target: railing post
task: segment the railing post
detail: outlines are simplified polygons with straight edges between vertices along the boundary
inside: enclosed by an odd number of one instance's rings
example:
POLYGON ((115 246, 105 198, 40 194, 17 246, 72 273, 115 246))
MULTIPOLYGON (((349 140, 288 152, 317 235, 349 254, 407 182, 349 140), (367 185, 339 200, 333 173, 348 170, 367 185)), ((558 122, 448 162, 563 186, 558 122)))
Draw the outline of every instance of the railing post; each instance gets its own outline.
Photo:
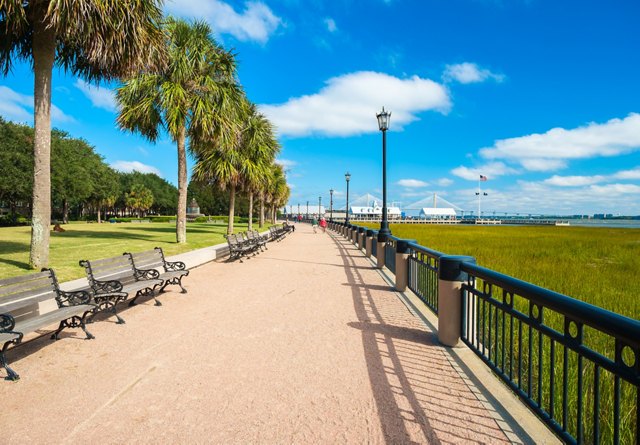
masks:
POLYGON ((365 251, 366 257, 371 257, 372 251, 373 234, 373 230, 369 229, 367 229, 365 233, 366 237, 365 244, 365 251))
POLYGON ((356 227, 352 227, 350 234, 351 243, 356 244, 357 240, 356 242, 357 229, 356 227))
POLYGON ((377 242, 376 256, 377 262, 376 267, 379 269, 383 269, 385 265, 385 250, 386 240, 381 242, 379 237, 374 241, 377 242))
POLYGON ((366 229, 362 227, 361 226, 358 230, 358 247, 361 251, 364 247, 364 240, 365 236, 364 234, 366 229))
POLYGON ((395 269, 396 267, 395 276, 395 287, 397 291, 403 292, 406 290, 408 282, 408 260, 410 253, 409 244, 410 240, 398 240, 396 244, 396 251, 395 258, 396 262, 395 269))
POLYGON ((468 279, 468 274, 462 271, 460 267, 462 263, 476 263, 475 258, 468 256, 443 256, 439 258, 438 303, 438 340, 443 344, 447 346, 454 347, 458 345, 460 341, 461 331, 462 309, 462 297, 461 290, 462 284, 468 279))

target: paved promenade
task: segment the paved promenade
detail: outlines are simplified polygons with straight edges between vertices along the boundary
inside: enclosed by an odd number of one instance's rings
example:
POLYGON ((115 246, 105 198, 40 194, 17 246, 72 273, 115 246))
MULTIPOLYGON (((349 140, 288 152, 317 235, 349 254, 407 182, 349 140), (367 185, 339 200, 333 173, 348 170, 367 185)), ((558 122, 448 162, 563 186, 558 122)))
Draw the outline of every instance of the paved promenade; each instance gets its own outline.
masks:
POLYGON ((192 270, 185 281, 189 294, 181 294, 172 289, 159 297, 164 306, 155 308, 150 300, 121 312, 127 323, 119 326, 108 320, 89 325, 96 340, 84 341, 82 333, 67 329, 56 343, 43 336, 7 354, 22 379, 16 383, 1 381, 2 407, 0 429, 4 443, 212 443, 235 444, 265 443, 328 444, 356 443, 391 444, 418 443, 492 443, 527 442, 531 440, 493 409, 446 348, 439 346, 435 336, 392 289, 368 259, 343 237, 312 232, 310 226, 297 224, 297 231, 279 243, 269 243, 269 250, 243 263, 211 262, 192 270))

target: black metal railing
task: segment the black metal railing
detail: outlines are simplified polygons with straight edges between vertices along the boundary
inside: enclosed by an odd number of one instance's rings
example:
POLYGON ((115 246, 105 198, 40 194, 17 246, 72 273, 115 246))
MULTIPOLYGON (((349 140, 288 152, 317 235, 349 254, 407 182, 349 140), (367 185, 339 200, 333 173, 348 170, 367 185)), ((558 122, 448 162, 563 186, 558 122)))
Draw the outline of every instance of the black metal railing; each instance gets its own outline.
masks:
POLYGON ((397 240, 399 239, 393 236, 389 236, 385 243, 385 267, 391 271, 394 275, 396 272, 396 260, 397 240))
POLYGON ((434 313, 438 314, 438 274, 439 258, 445 254, 429 249, 415 243, 409 243, 410 255, 408 259, 408 286, 434 313))
POLYGON ((462 339, 528 405, 567 443, 593 443, 640 444, 639 418, 640 404, 640 322, 473 264, 464 263, 460 268, 470 276, 463 285, 462 326, 462 339))

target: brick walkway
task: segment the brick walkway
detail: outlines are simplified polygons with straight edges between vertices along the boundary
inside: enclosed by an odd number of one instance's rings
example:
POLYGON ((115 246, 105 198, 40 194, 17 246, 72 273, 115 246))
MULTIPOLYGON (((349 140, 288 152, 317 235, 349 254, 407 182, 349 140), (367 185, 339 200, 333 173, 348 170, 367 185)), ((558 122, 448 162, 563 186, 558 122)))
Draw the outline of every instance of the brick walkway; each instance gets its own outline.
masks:
POLYGON ((309 226, 297 224, 297 231, 279 243, 270 243, 269 250, 243 263, 212 262, 194 269, 185 281, 189 294, 169 291, 159 297, 164 306, 154 308, 152 301, 121 311, 128 324, 118 326, 108 319, 89 326, 97 340, 85 341, 80 333, 65 331, 57 343, 43 336, 7 354, 10 362, 23 378, 17 383, 1 381, 2 409, 0 428, 5 443, 215 443, 236 444, 259 443, 506 443, 519 440, 480 395, 435 336, 407 307, 363 254, 344 239, 321 233, 313 234, 309 226))

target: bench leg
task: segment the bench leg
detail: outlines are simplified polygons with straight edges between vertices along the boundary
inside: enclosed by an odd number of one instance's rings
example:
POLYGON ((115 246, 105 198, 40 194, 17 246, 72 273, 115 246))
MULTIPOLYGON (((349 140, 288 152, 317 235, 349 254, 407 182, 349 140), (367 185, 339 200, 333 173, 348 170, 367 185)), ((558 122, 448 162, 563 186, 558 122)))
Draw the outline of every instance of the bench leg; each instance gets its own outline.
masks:
POLYGON ((183 279, 182 275, 178 280, 178 283, 177 283, 181 289, 181 293, 187 293, 187 290, 183 287, 182 282, 182 277, 183 279))
POLYGON ((53 340, 59 340, 59 333, 65 328, 66 324, 64 320, 62 321, 61 321, 57 330, 53 332, 50 338, 53 340))
POLYGON ((125 322, 117 313, 117 304, 115 303, 114 302, 111 306, 110 310, 116 318, 117 319, 116 324, 125 324, 125 322))
POLYGON ((9 344, 14 342, 12 341, 6 343, 0 351, 0 366, 6 370, 7 374, 4 380, 16 381, 20 379, 19 375, 12 369, 8 366, 5 355, 6 350, 9 344))
POLYGON ((86 336, 86 339, 95 339, 95 335, 94 337, 86 328, 85 319, 87 315, 85 314, 86 315, 81 318, 79 318, 80 322, 80 326, 86 336))

